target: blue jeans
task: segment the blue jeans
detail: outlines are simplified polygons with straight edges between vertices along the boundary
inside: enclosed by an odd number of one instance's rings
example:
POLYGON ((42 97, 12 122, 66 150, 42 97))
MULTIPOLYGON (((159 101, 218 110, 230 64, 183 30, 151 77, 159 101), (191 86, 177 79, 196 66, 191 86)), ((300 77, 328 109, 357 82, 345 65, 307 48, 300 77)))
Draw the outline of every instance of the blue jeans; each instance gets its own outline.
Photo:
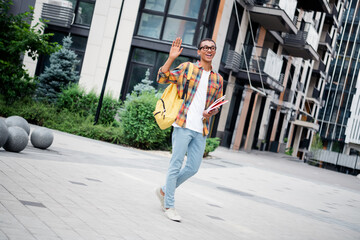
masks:
POLYGON ((175 190, 176 188, 197 172, 201 164, 206 143, 206 136, 204 136, 200 133, 184 128, 174 127, 172 138, 172 157, 169 166, 166 181, 166 185, 161 188, 165 194, 164 204, 165 208, 173 208, 175 200, 174 201, 175 190), (187 160, 185 165, 182 169, 184 158, 187 152, 187 160))

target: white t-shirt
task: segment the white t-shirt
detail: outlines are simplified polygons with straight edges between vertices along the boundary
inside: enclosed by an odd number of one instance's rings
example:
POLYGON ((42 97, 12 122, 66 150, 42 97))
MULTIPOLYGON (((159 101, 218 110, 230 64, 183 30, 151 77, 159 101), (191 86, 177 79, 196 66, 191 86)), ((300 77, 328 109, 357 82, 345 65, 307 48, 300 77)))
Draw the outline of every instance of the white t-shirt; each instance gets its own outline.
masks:
MULTIPOLYGON (((203 112, 205 109, 206 99, 207 95, 208 81, 210 73, 210 71, 203 71, 196 91, 187 113, 186 122, 186 128, 200 133, 203 133, 203 112)), ((175 127, 180 127, 175 123, 172 125, 175 127)))

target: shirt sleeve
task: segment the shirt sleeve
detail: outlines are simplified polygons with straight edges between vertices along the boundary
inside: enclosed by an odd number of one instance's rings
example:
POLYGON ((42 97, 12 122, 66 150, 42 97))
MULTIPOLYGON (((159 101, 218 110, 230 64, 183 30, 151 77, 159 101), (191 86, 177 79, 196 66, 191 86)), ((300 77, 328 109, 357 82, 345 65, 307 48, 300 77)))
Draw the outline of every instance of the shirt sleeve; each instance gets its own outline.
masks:
POLYGON ((183 77, 185 69, 186 69, 187 63, 183 63, 174 69, 164 72, 163 73, 162 68, 159 69, 157 77, 157 82, 162 84, 173 83, 177 83, 177 81, 183 77))

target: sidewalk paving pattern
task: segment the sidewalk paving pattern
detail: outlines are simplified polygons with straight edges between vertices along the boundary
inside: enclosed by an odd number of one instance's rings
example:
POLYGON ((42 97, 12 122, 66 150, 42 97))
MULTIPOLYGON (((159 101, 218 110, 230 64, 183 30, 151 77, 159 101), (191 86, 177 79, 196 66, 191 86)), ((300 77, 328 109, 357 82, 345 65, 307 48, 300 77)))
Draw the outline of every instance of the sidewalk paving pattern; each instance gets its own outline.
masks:
POLYGON ((154 189, 164 183, 170 154, 165 152, 151 151, 143 151, 54 131, 54 143, 48 150, 34 149, 30 143, 22 153, 11 153, 0 149, 0 239, 23 240, 50 240, 54 239, 89 240, 113 239, 122 240, 148 240, 169 239, 173 240, 246 239, 317 239, 360 239, 360 180, 356 177, 310 166, 286 155, 255 151, 251 153, 219 148, 204 160, 199 172, 176 191, 176 208, 183 219, 182 223, 172 222, 166 218, 154 193, 154 189))

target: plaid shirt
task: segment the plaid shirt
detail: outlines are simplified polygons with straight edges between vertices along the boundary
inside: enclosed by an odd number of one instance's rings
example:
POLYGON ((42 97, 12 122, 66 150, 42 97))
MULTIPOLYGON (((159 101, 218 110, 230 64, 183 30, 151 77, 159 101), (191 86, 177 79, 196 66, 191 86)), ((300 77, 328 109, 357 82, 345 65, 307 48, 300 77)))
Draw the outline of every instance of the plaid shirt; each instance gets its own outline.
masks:
MULTIPOLYGON (((193 99, 195 94, 204 69, 203 69, 199 61, 194 64, 192 76, 189 82, 187 95, 185 100, 181 107, 178 115, 175 121, 178 125, 185 128, 186 126, 186 118, 189 107, 193 99)), ((161 68, 159 69, 157 77, 157 82, 162 84, 171 83, 177 84, 178 93, 180 98, 182 96, 183 92, 187 79, 188 68, 190 63, 188 62, 184 62, 174 69, 167 72, 162 72, 161 68)), ((208 84, 206 101, 205 108, 207 108, 217 99, 223 96, 223 77, 212 69, 209 77, 208 84)), ((208 135, 209 131, 209 119, 204 119, 203 130, 203 134, 204 136, 208 135)))

